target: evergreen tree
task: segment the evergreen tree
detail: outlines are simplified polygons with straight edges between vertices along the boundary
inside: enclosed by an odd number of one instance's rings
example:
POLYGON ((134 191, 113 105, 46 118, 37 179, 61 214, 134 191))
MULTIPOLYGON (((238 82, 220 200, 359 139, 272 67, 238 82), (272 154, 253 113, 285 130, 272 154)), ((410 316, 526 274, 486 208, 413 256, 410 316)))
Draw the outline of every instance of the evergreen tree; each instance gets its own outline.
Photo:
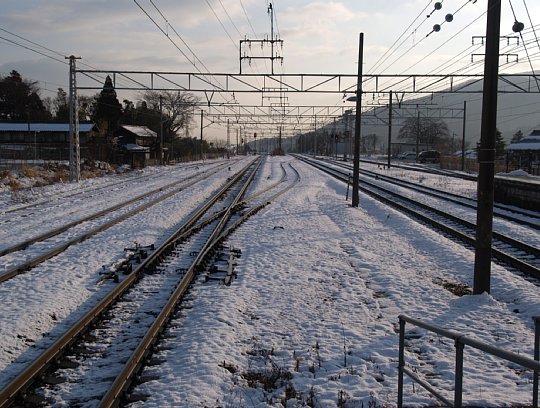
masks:
POLYGON ((519 130, 512 136, 511 143, 516 143, 520 141, 523 137, 523 134, 521 130, 519 130))
POLYGON ((158 133, 160 129, 160 116, 159 109, 150 109, 145 101, 138 101, 136 107, 133 102, 129 100, 124 100, 124 110, 123 123, 129 125, 146 126, 158 133))
POLYGON ((97 124, 100 131, 105 134, 110 133, 116 129, 120 125, 122 117, 122 106, 119 101, 110 76, 107 76, 102 90, 96 100, 92 120, 97 124))
POLYGON ((496 128, 495 143, 496 155, 497 157, 502 156, 504 156, 506 143, 503 137, 501 132, 497 129, 496 128))
POLYGON ((8 76, 0 79, 0 120, 28 121, 39 121, 50 120, 51 114, 45 107, 39 95, 39 89, 36 82, 31 82, 24 80, 18 72, 14 70, 8 76))

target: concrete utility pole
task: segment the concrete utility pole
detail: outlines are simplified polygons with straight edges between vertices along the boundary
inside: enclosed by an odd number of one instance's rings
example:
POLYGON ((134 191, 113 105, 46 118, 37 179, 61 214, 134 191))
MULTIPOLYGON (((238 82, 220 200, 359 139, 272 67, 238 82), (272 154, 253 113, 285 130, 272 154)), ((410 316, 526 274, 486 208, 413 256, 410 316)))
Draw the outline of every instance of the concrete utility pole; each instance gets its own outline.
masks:
POLYGON ((203 161, 203 116, 204 112, 201 108, 200 127, 200 160, 203 161))
POLYGON ((159 151, 160 157, 160 164, 164 166, 164 159, 163 138, 163 99, 162 95, 159 95, 159 99, 160 119, 160 147, 159 151))
POLYGON ((466 125, 466 115, 467 101, 464 101, 463 110, 463 120, 462 133, 462 137, 461 152, 462 150, 461 159, 461 171, 465 171, 465 145, 466 125))
POLYGON ((388 136, 387 163, 389 170, 391 166, 391 150, 392 128, 392 120, 393 98, 393 94, 392 90, 390 90, 389 97, 389 103, 388 124, 388 136))
POLYGON ((227 149, 226 147, 227 155, 227 159, 230 159, 230 153, 229 149, 230 143, 230 127, 229 118, 227 121, 227 149))
POLYGON ((80 57, 71 56, 65 58, 69 60, 70 67, 69 76, 70 77, 69 84, 69 125, 70 145, 69 149, 70 155, 69 161, 70 174, 69 178, 70 182, 80 182, 80 154, 79 131, 78 106, 76 78, 76 59, 80 59, 80 57))
POLYGON ((480 146, 478 150, 479 171, 477 193, 477 221, 473 294, 490 293, 490 287, 492 244, 494 185, 495 143, 497 114, 498 78, 501 5, 501 0, 488 0, 487 9, 487 19, 484 72, 481 132, 480 146))
POLYGON ((317 132, 317 115, 315 115, 314 118, 314 157, 317 156, 318 151, 317 132))
POLYGON ((352 197, 352 207, 359 207, 359 168, 361 121, 362 88, 363 72, 363 55, 364 33, 360 33, 359 40, 358 74, 357 77, 357 90, 355 124, 354 151, 353 174, 352 197))
POLYGON ((418 162, 419 146, 420 128, 420 111, 417 105, 417 127, 416 142, 416 146, 415 150, 416 150, 415 162, 418 162))

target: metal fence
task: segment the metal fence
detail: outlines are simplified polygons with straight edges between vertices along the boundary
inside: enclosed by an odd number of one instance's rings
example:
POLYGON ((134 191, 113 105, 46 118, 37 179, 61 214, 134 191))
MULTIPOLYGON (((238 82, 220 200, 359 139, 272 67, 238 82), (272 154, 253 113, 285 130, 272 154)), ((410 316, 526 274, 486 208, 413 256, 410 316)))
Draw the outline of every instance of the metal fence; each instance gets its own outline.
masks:
MULTIPOLYGON (((69 143, 39 143, 35 144, 25 143, 0 143, 0 170, 12 170, 19 169, 26 165, 30 166, 37 165, 42 165, 46 163, 64 163, 69 162, 69 143)), ((114 162, 115 158, 113 150, 111 146, 103 143, 94 143, 90 144, 81 145, 80 150, 81 158, 110 162, 114 162)))
POLYGON ((518 354, 503 350, 472 338, 458 332, 453 331, 441 328, 404 315, 399 315, 400 331, 399 344, 398 389, 398 400, 397 404, 399 408, 403 407, 403 396, 404 374, 411 378, 414 382, 420 385, 441 402, 447 406, 457 408, 462 407, 463 381, 463 358, 465 345, 469 346, 482 351, 486 353, 514 363, 526 369, 534 370, 533 383, 533 390, 532 407, 538 408, 538 374, 540 370, 539 356, 540 352, 540 317, 535 317, 535 334, 534 359, 522 356, 518 354), (453 403, 445 397, 429 383, 410 370, 405 365, 405 328, 406 322, 416 326, 435 333, 441 336, 454 340, 456 349, 455 362, 454 399, 453 403))

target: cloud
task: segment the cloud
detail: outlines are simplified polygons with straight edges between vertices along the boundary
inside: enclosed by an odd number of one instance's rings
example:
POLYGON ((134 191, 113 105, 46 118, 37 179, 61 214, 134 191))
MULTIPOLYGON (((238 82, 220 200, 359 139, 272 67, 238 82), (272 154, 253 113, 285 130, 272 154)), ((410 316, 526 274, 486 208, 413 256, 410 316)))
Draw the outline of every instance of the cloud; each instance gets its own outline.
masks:
POLYGON ((313 2, 300 7, 288 7, 283 17, 285 24, 288 28, 282 32, 283 36, 289 39, 297 41, 304 41, 328 43, 334 43, 348 31, 347 26, 353 26, 366 16, 361 12, 356 12, 347 7, 344 3, 331 1, 332 2, 313 2))

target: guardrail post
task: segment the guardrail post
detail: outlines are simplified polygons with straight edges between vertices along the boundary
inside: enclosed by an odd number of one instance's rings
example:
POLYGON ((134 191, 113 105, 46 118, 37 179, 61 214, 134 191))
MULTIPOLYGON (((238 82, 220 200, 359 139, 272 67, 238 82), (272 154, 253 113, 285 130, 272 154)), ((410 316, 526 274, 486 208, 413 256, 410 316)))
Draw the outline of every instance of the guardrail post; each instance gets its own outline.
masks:
POLYGON ((406 322, 400 315, 399 317, 399 322, 400 326, 399 333, 399 352, 398 375, 398 396, 397 407, 402 408, 403 404, 403 378, 404 374, 403 372, 403 368, 405 364, 404 357, 405 330, 405 326, 406 322))
MULTIPOLYGON (((534 353, 534 360, 539 361, 540 359, 540 316, 534 316, 533 319, 535 323, 535 332, 534 353)), ((532 404, 533 408, 538 408, 538 394, 539 374, 536 370, 533 373, 533 400, 532 404)))
POLYGON ((455 340, 456 354, 456 363, 455 380, 454 403, 454 408, 461 408, 462 404, 463 380, 463 356, 464 344, 460 341, 460 337, 455 340))

